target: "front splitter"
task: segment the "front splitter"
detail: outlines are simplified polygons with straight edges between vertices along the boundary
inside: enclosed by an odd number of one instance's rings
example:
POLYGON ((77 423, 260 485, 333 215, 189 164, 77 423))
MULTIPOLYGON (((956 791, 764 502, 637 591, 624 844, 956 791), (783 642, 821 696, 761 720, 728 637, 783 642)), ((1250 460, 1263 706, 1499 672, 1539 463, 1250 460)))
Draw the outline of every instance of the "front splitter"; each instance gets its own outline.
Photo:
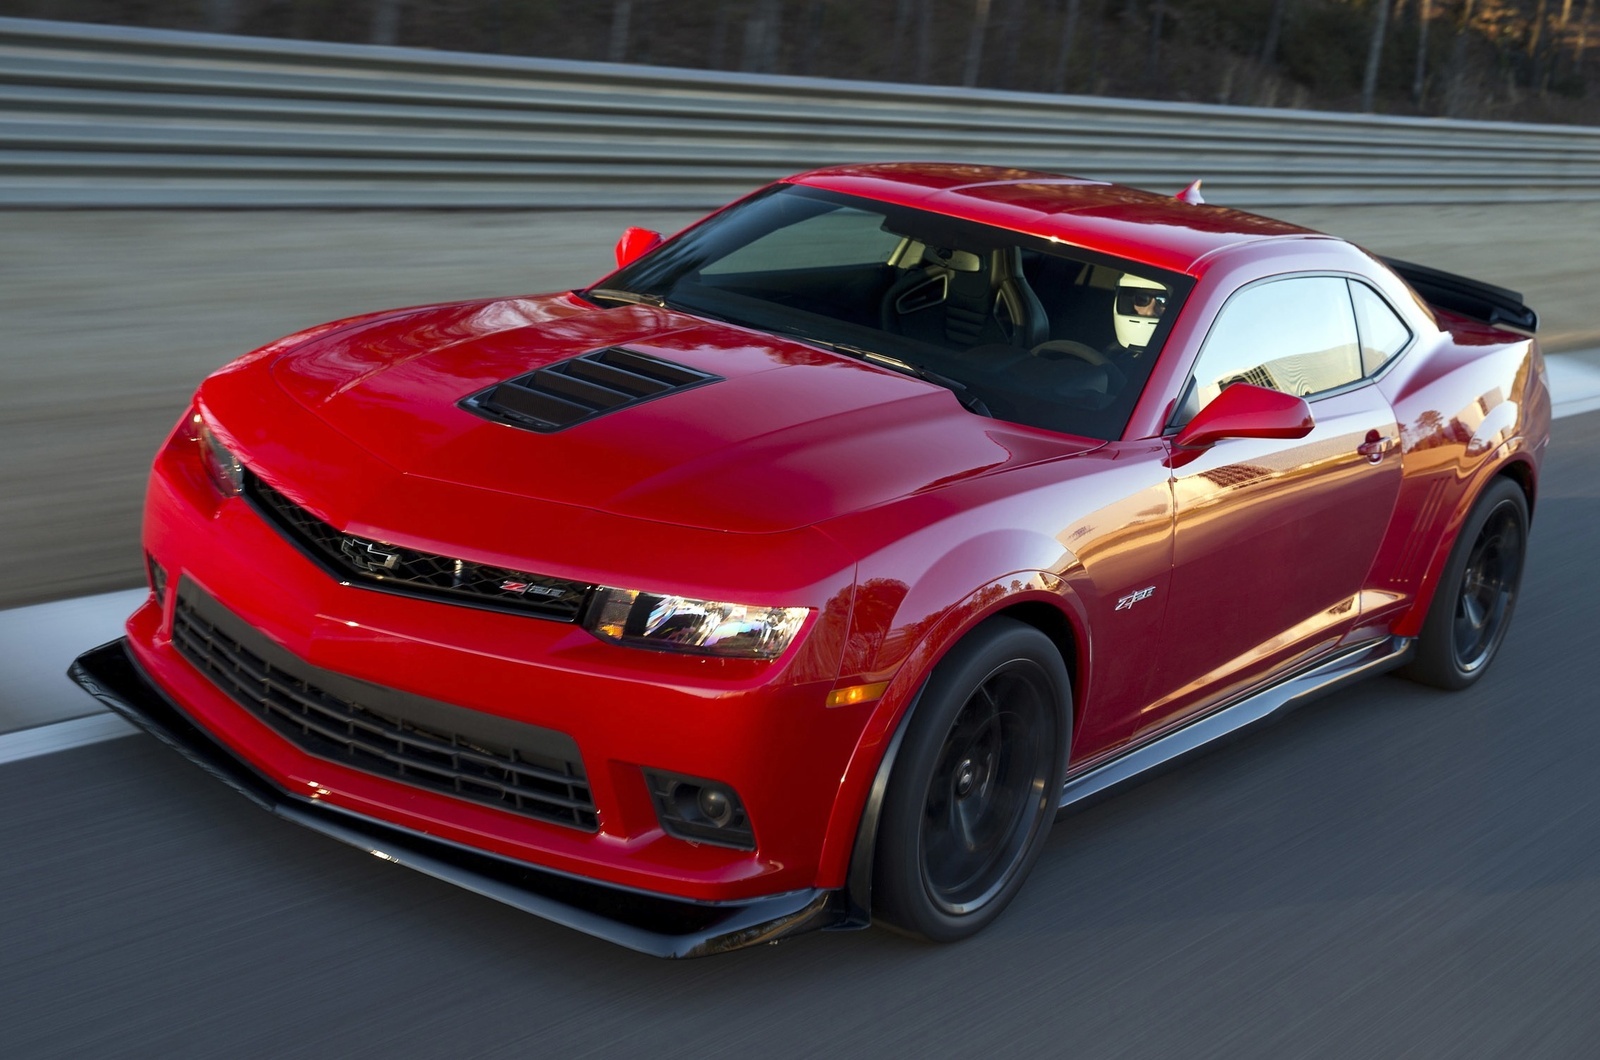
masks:
POLYGON ((841 891, 809 889, 735 902, 697 902, 623 888, 534 866, 379 821, 285 791, 228 750, 187 717, 144 673, 121 638, 81 654, 69 668, 68 676, 96 698, 273 814, 399 864, 567 927, 656 957, 697 957, 770 942, 820 928, 854 926, 841 891))

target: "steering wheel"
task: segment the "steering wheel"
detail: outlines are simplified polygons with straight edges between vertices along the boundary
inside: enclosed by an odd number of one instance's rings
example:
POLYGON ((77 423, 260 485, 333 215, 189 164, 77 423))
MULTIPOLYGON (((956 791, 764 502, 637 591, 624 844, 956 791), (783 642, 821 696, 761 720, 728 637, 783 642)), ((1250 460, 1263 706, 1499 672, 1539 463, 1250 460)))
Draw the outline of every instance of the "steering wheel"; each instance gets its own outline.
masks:
POLYGON ((1108 389, 1113 393, 1120 391, 1127 381, 1122 369, 1106 355, 1084 343, 1073 340, 1051 340, 1034 347, 1032 354, 1046 360, 1059 360, 1074 358, 1103 369, 1107 375, 1108 389))

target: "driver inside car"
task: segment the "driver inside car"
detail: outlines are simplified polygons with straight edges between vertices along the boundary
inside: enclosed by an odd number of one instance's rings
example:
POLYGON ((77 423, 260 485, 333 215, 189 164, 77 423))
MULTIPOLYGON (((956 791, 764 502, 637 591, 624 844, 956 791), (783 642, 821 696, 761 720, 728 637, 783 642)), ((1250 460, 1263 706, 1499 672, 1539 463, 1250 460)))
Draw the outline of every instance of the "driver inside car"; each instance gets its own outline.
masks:
POLYGON ((1075 359, 1095 367, 1099 374, 1098 379, 1074 379, 1067 390, 1057 393, 1080 404, 1087 402, 1093 407, 1107 407, 1123 397, 1129 375, 1135 371, 1133 364, 1145 351, 1167 308, 1169 292, 1165 284, 1131 273, 1120 273, 1110 300, 1114 337, 1102 348, 1074 339, 1057 339, 1040 344, 1033 350, 1036 356, 1053 363, 1075 359))
POLYGON ((1166 309, 1167 291, 1163 284, 1129 273, 1124 273, 1118 282, 1113 309, 1114 324, 1117 346, 1108 352, 1114 355, 1137 356, 1143 352, 1166 309))

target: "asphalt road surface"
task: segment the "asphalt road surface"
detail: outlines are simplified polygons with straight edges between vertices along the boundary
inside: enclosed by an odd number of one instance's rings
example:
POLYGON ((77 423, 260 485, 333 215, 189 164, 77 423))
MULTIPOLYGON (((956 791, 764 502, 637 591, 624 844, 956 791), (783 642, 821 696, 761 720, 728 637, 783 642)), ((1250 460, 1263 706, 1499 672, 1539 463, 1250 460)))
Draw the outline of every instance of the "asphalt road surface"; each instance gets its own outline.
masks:
POLYGON ((658 962, 536 920, 273 819, 145 736, 132 737, 0 766, 0 1055, 200 1057, 810 1057, 1591 1057, 1600 1034, 1600 697, 1596 693, 1600 412, 1559 420, 1532 529, 1531 558, 1514 628, 1494 669, 1475 689, 1451 696, 1383 677, 1321 701, 1266 730, 1060 822, 1019 901, 988 931, 960 946, 926 947, 881 931, 806 936, 780 945, 687 963, 658 962))
MULTIPOLYGON (((202 376, 241 353, 314 323, 394 306, 560 289, 590 283, 610 268, 612 246, 626 224, 677 230, 696 215, 652 212, 105 211, 0 211, 0 543, 0 609, 138 585, 141 580, 137 525, 148 462, 202 376)), ((1594 278, 1600 271, 1600 203, 1461 206, 1311 207, 1272 211, 1292 221, 1345 236, 1373 249, 1523 290, 1543 318, 1541 337, 1550 352, 1600 346, 1594 311, 1594 278)))

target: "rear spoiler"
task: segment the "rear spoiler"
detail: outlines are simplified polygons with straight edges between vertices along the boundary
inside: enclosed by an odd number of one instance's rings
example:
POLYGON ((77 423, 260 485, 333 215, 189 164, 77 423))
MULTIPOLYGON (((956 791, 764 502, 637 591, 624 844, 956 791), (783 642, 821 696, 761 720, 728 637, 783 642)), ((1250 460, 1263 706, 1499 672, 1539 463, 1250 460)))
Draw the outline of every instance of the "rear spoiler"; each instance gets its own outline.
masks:
POLYGON ((1493 325, 1503 325, 1532 334, 1538 327, 1538 313, 1525 305, 1521 293, 1480 281, 1390 257, 1379 258, 1410 285, 1427 302, 1444 309, 1493 325))

